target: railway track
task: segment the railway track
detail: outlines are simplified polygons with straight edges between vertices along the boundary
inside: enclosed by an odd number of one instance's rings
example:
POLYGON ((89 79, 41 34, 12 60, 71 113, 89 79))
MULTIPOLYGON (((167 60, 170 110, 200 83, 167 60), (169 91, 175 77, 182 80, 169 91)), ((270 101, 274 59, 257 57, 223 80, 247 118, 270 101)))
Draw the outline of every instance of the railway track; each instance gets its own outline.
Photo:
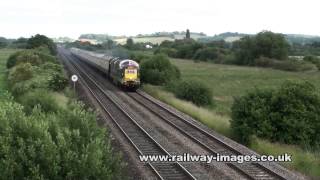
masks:
MULTIPOLYGON (((208 151, 213 154, 228 155, 241 155, 241 153, 234 148, 228 145, 222 141, 218 139, 211 134, 197 126, 195 123, 193 123, 172 111, 155 100, 151 98, 142 91, 138 90, 137 92, 128 92, 127 94, 133 99, 143 106, 151 111, 172 126, 199 144, 208 151)), ((257 180, 286 179, 280 175, 264 166, 258 163, 227 163, 228 165, 244 175, 248 178, 257 180)))
MULTIPOLYGON (((138 152, 141 155, 166 155, 171 156, 163 147, 142 128, 124 109, 115 97, 110 92, 106 91, 91 77, 78 65, 70 59, 70 57, 62 52, 64 59, 68 59, 67 63, 74 73, 78 74, 82 83, 91 93, 95 98, 102 108, 108 115, 138 152)), ((191 173, 178 162, 149 162, 147 163, 150 167, 160 179, 196 179, 191 173)))
MULTIPOLYGON (((112 119, 138 152, 142 155, 170 155, 167 151, 140 126, 126 111, 125 105, 123 105, 116 93, 109 90, 103 89, 101 88, 105 86, 100 85, 94 80, 96 75, 89 73, 87 68, 82 69, 81 66, 86 65, 80 62, 76 63, 74 62, 73 66, 81 73, 86 82, 91 83, 89 88, 94 87, 99 90, 97 100, 110 115, 112 117, 112 112, 114 107, 110 109, 110 106, 114 106, 118 109, 114 113, 115 115, 112 119), (129 134, 132 132, 126 132, 127 129, 132 129, 133 126, 145 135, 129 134), (153 144, 148 150, 143 139, 149 139, 148 144, 153 144), (127 120, 118 122, 117 119, 125 119, 127 120), (132 122, 131 125, 125 124, 129 121, 132 122), (108 102, 108 110, 106 107, 106 102, 108 102), (140 138, 143 136, 147 137, 140 138)), ((150 111, 175 129, 191 139, 206 150, 211 154, 230 155, 239 155, 243 154, 234 147, 229 145, 202 128, 196 123, 185 118, 170 108, 146 94, 142 91, 138 90, 137 92, 131 92, 125 93, 132 99, 150 111)), ((249 179, 261 180, 282 179, 297 179, 290 175, 288 177, 287 174, 283 175, 281 169, 280 171, 275 171, 260 163, 225 163, 230 167, 236 171, 249 179)), ((180 179, 196 179, 190 172, 179 163, 147 163, 157 175, 162 179, 169 179, 173 178, 180 179)))

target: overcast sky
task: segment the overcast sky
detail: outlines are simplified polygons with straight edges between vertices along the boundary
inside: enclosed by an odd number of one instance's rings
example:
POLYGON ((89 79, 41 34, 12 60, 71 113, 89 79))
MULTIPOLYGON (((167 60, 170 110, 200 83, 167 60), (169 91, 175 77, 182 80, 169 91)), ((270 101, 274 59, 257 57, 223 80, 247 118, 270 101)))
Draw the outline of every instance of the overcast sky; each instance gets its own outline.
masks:
POLYGON ((0 20, 0 36, 11 38, 24 37, 28 37, 37 33, 44 34, 51 37, 67 36, 75 38, 84 33, 106 33, 112 35, 133 35, 157 32, 162 31, 182 31, 188 28, 193 32, 203 32, 208 35, 212 35, 227 32, 256 33, 262 30, 270 30, 276 32, 298 34, 320 35, 320 5, 319 0, 210 0, 5 0, 1 1, 0 20))

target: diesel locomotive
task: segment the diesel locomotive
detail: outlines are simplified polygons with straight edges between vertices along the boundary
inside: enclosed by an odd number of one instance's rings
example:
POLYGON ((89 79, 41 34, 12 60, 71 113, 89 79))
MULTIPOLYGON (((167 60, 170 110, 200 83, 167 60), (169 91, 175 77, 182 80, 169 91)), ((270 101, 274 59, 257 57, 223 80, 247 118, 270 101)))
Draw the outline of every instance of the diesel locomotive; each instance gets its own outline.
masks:
POLYGON ((131 90, 135 90, 139 88, 140 86, 139 68, 139 64, 136 61, 128 59, 122 59, 115 57, 83 50, 76 48, 71 48, 70 50, 72 54, 81 60, 84 61, 93 66, 107 75, 115 85, 131 90))

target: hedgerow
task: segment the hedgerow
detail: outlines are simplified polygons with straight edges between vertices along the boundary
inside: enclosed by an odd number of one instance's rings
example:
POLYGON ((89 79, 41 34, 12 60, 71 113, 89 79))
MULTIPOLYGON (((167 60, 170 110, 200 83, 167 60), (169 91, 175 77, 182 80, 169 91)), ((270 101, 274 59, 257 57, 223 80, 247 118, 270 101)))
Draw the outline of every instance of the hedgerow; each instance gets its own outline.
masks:
POLYGON ((95 115, 91 112, 84 110, 84 105, 77 103, 72 103, 68 110, 60 111, 55 114, 47 114, 42 112, 42 106, 37 106, 28 117, 23 111, 23 106, 15 103, 11 97, 6 95, 1 95, 0 108, 0 159, 1 179, 84 179, 122 179, 121 170, 122 166, 120 156, 113 153, 108 136, 104 129, 98 127, 95 121, 95 115))
POLYGON ((68 80, 64 77, 62 67, 54 56, 47 54, 42 53, 35 50, 23 50, 25 51, 20 51, 10 56, 7 62, 7 68, 9 68, 9 73, 8 78, 9 82, 9 86, 14 96, 20 95, 20 96, 29 91, 32 91, 33 89, 42 88, 50 89, 54 91, 60 91, 64 89, 67 85, 68 80))
POLYGON ((303 147, 320 148, 320 97, 314 85, 308 82, 286 82, 277 90, 256 90, 241 97, 236 98, 232 107, 232 117, 231 126, 236 138, 242 142, 249 143, 252 135, 287 144, 295 144, 303 147))
POLYGON ((51 43, 51 41, 41 35, 36 35, 33 39, 28 41, 30 48, 35 48, 37 49, 25 50, 14 54, 7 60, 9 89, 15 97, 13 98, 8 94, 0 94, 0 159, 1 179, 104 179, 123 179, 125 176, 121 174, 123 166, 120 155, 113 152, 108 134, 104 128, 97 127, 96 119, 96 115, 90 110, 85 109, 83 104, 68 98, 62 93, 66 86, 68 81, 64 76, 62 66, 58 64, 57 58, 47 53, 55 54, 54 43, 49 50, 44 46, 47 42, 51 43), (61 102, 57 99, 64 100, 61 102))

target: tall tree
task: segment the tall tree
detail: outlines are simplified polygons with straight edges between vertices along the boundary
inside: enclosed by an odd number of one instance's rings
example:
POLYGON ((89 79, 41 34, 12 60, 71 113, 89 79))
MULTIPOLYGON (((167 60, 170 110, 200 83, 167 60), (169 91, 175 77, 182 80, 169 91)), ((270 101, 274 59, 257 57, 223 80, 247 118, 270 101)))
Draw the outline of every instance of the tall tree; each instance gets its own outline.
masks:
POLYGON ((128 38, 126 42, 126 46, 128 49, 132 49, 134 45, 134 42, 132 38, 128 38))
POLYGON ((186 39, 190 39, 191 37, 190 38, 190 33, 189 29, 187 29, 186 34, 186 39))
POLYGON ((56 46, 53 41, 49 38, 43 35, 37 34, 36 35, 31 37, 31 38, 27 40, 27 48, 31 49, 36 48, 42 46, 47 46, 50 50, 51 54, 56 54, 56 46))
POLYGON ((237 51, 236 55, 237 53, 238 64, 248 65, 252 65, 254 62, 254 60, 262 56, 270 58, 278 59, 279 60, 283 60, 287 59, 288 55, 288 51, 290 46, 282 34, 275 33, 268 31, 264 31, 259 33, 255 36, 247 36, 242 38, 241 40, 234 43, 234 47, 236 47, 237 51))

